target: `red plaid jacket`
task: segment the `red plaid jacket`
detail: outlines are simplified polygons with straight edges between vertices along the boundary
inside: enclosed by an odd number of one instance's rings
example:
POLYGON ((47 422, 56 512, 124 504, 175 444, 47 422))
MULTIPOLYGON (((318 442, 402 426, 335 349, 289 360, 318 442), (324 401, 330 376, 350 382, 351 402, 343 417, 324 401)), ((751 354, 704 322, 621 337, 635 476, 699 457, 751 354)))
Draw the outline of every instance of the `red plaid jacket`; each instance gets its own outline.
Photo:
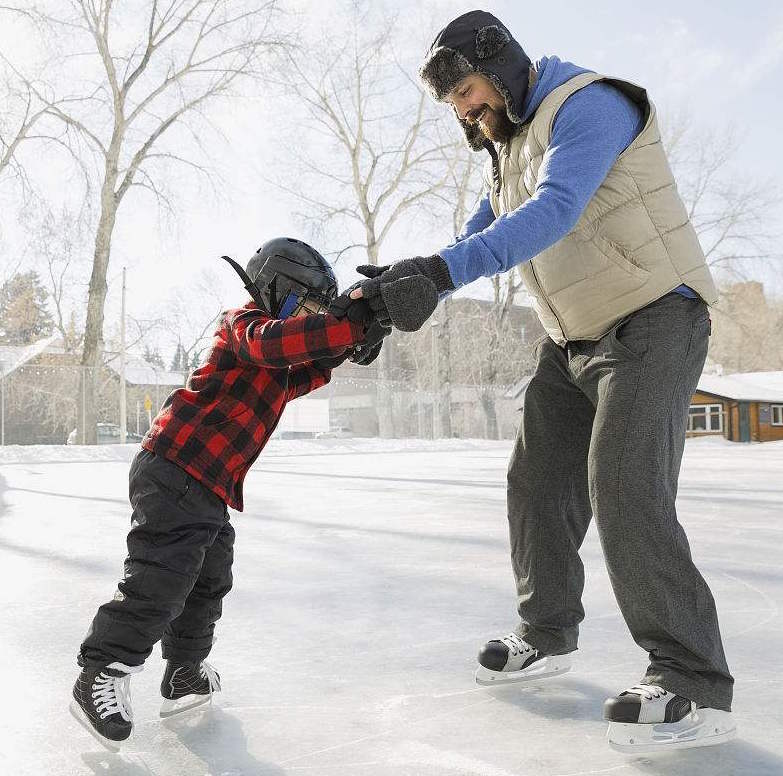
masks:
POLYGON ((245 307, 224 312, 204 364, 191 374, 185 387, 174 391, 166 400, 141 443, 144 448, 171 461, 185 470, 237 510, 243 510, 242 482, 247 472, 271 436, 288 401, 304 395, 328 383, 332 370, 315 367, 311 362, 321 358, 340 356, 349 347, 364 340, 364 327, 326 314, 276 320, 270 318, 250 301, 245 307))

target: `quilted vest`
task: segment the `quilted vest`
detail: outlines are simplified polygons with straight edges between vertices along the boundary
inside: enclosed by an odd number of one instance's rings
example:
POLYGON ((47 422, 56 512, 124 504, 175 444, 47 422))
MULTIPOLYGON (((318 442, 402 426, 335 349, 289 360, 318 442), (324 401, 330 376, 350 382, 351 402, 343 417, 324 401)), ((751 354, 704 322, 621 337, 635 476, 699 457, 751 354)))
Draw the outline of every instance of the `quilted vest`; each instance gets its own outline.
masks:
POLYGON ((678 191, 661 142, 655 107, 640 86, 592 73, 578 75, 551 92, 542 102, 531 121, 498 150, 500 177, 499 191, 493 184, 491 159, 483 172, 495 217, 517 209, 534 193, 542 158, 551 141, 553 124, 558 111, 568 97, 593 82, 604 81, 621 90, 641 107, 645 116, 644 128, 616 161, 570 233, 519 268, 535 309, 548 335, 561 346, 570 340, 598 340, 623 318, 685 283, 709 304, 716 302, 718 294, 696 234, 678 191))

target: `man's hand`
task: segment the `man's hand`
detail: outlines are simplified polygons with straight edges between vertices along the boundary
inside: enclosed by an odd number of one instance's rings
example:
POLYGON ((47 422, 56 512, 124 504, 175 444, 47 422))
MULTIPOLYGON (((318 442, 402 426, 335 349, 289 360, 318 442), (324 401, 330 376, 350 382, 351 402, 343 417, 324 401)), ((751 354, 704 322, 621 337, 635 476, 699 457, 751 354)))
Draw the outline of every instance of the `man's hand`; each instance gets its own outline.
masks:
POLYGON ((417 331, 432 313, 437 305, 439 294, 454 289, 446 264, 439 255, 429 257, 418 257, 401 261, 387 267, 377 267, 369 265, 360 265, 356 270, 368 277, 349 293, 354 300, 366 299, 378 320, 385 325, 390 324, 403 331, 417 331))

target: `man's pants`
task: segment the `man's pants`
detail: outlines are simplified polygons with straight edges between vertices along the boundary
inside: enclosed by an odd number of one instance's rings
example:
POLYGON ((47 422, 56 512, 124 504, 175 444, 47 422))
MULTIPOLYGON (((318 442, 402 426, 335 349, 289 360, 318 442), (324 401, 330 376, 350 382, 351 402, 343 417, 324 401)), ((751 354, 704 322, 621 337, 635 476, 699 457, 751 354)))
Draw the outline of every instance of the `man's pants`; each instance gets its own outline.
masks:
POLYGON ((537 368, 525 394, 522 420, 508 472, 508 511, 513 569, 517 585, 520 636, 545 654, 567 653, 577 648, 578 624, 585 616, 581 601, 585 573, 578 552, 592 515, 595 519, 612 586, 622 614, 635 642, 649 652, 650 662, 643 682, 656 684, 708 707, 730 710, 733 681, 724 657, 714 600, 707 585, 692 561, 687 538, 676 516, 675 501, 690 401, 705 361, 710 330, 709 312, 703 302, 672 293, 631 315, 598 341, 575 341, 562 348, 548 338, 539 347, 537 368))
POLYGON ((231 588, 234 534, 225 504, 220 498, 175 464, 142 449, 133 461, 129 477, 129 492, 132 509, 132 526, 127 538, 128 556, 125 561, 125 574, 112 601, 100 607, 81 646, 78 661, 81 666, 102 667, 116 661, 131 666, 141 665, 161 638, 163 658, 196 663, 207 656, 212 646, 215 623, 221 615, 223 598, 231 588))

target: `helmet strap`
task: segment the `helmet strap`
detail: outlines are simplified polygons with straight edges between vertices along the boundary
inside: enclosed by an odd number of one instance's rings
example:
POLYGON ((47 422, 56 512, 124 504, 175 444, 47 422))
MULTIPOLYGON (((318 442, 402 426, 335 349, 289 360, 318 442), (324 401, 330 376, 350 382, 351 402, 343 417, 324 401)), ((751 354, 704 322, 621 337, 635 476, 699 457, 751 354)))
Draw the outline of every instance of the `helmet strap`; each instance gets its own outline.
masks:
MULTIPOLYGON (((250 278, 242 267, 234 259, 224 255, 220 257, 227 261, 235 270, 243 282, 244 286, 251 296, 256 304, 261 310, 266 311, 266 305, 259 290, 254 281, 250 278)), ((274 307, 274 298, 271 303, 274 307)))

